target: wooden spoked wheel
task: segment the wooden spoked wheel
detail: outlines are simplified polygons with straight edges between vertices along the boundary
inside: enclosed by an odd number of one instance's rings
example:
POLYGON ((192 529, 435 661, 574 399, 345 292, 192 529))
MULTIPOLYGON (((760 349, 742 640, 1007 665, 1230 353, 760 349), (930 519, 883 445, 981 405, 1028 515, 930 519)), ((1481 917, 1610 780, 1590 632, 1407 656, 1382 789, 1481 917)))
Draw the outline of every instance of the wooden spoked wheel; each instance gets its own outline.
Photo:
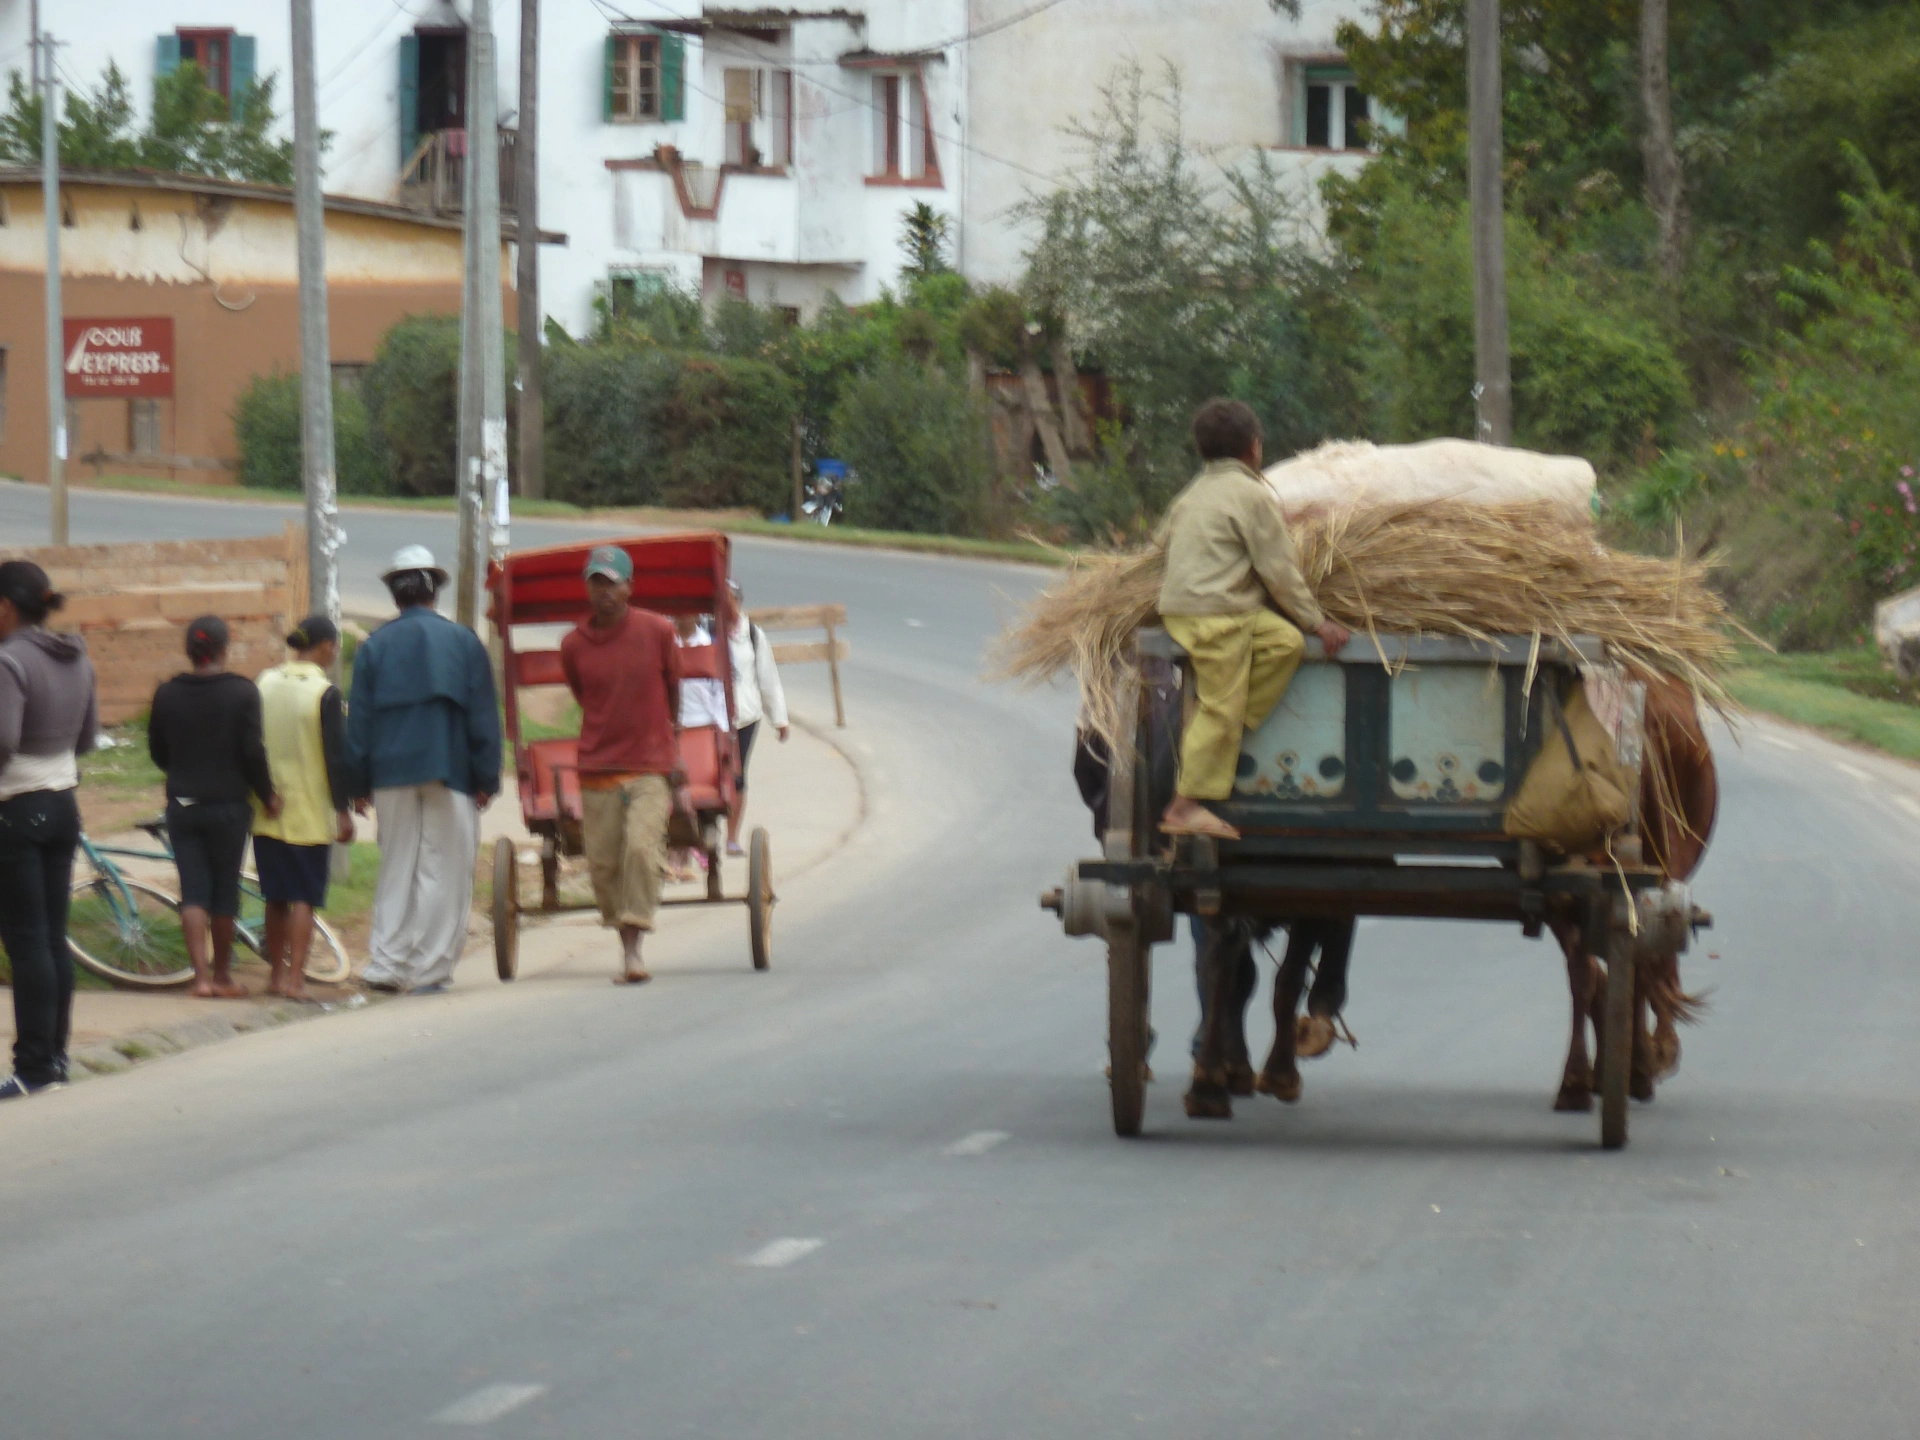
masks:
POLYGON ((1137 925, 1115 925, 1108 930, 1110 1088, 1114 1131, 1122 1137, 1139 1136, 1143 1122, 1147 1075, 1150 947, 1140 941, 1137 925))
POLYGON ((494 851, 492 886, 492 913, 497 977, 503 982, 513 981, 517 972, 517 948, 519 924, 519 909, 517 889, 517 859, 512 839, 504 836, 497 839, 494 851))
POLYGON ((766 971, 770 965, 770 933, 775 899, 768 832, 763 828, 755 828, 749 840, 747 901, 752 961, 755 971, 766 971))
POLYGON ((1602 1055, 1601 1114, 1601 1145, 1607 1149, 1621 1149, 1627 1144, 1633 1034, 1633 1000, 1636 940, 1625 925, 1613 924, 1605 934, 1605 948, 1591 951, 1606 956, 1607 980, 1600 1047, 1602 1055))

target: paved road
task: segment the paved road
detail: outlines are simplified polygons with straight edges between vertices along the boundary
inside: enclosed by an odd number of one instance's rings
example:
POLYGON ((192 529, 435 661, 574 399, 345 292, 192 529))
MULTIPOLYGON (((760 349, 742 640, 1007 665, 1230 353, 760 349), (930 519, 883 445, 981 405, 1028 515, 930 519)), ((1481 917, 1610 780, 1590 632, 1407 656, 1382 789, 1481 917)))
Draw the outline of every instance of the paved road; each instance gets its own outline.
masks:
MULTIPOLYGON (((1492 926, 1363 925, 1350 1014, 1363 1048, 1314 1064, 1299 1108, 1246 1103, 1232 1125, 1196 1126, 1178 1115, 1179 1041, 1194 1019, 1184 951, 1162 946, 1156 973, 1161 1072, 1140 1143, 1110 1135, 1102 1079, 1102 964, 1034 911, 1033 894, 1089 842, 1066 770, 1067 697, 984 690, 974 677, 1003 600, 1035 582, 1014 568, 745 543, 740 565, 756 601, 845 598, 854 616, 848 741, 867 781, 870 817, 840 861, 783 898, 773 973, 749 975, 737 915, 677 915, 660 943, 661 980, 630 995, 584 973, 460 998, 410 1001, 207 1049, 0 1112, 0 1285, 11 1319, 0 1353, 0 1436, 423 1437, 468 1422, 501 1436, 963 1437, 1876 1437, 1911 1434, 1920 1395, 1920 1228, 1915 1227, 1920 789, 1914 772, 1767 726, 1723 750, 1724 823, 1699 889, 1721 924, 1687 968, 1715 1007, 1622 1155, 1596 1152, 1592 1119, 1551 1114, 1567 1002, 1552 952, 1492 926)), ((245 530, 250 512, 81 497, 76 537, 245 530)), ((415 520, 351 517, 361 572, 415 520)), ((12 534, 32 496, 0 486, 0 535, 12 534)), ((824 705, 817 677, 795 676, 806 707, 824 705)))

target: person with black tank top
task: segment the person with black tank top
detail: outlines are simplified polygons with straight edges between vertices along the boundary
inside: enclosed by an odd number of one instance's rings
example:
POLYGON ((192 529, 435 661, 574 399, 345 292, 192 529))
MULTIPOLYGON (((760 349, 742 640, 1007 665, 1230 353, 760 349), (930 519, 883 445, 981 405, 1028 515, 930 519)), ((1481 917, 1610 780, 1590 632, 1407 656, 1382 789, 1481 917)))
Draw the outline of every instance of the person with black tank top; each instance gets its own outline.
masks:
POLYGON ((22 1098, 66 1081, 74 977, 66 930, 73 863, 80 836, 77 755, 93 750, 98 729, 95 676, 81 638, 47 631, 44 621, 63 604, 41 567, 27 560, 0 562, 0 941, 9 961, 15 1022, 14 1073, 0 1083, 0 1100, 22 1098))
POLYGON ((180 880, 182 922, 194 971, 193 995, 204 998, 244 998, 248 992, 231 978, 230 966, 241 871, 252 826, 251 797, 257 797, 268 816, 281 813, 264 744, 261 693, 251 680, 225 670, 230 631, 218 617, 202 616, 188 624, 185 649, 193 668, 164 682, 155 693, 149 724, 149 750, 154 763, 166 774, 167 828, 180 880))

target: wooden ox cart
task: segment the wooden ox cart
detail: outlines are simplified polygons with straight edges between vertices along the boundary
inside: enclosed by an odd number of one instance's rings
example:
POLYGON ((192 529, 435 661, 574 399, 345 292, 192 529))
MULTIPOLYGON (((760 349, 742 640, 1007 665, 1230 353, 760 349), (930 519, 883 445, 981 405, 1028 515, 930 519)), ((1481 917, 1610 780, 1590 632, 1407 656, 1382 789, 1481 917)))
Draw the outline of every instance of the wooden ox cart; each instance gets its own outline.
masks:
MULTIPOLYGON (((1636 962, 1680 953, 1694 927, 1711 923, 1680 886, 1643 858, 1634 820, 1612 842, 1612 862, 1556 857, 1502 832, 1503 813, 1555 718, 1547 697, 1564 698, 1601 656, 1599 642, 1356 635, 1335 661, 1310 636, 1305 661, 1277 710, 1245 740, 1233 795, 1216 809, 1243 834, 1239 842, 1166 838, 1156 828, 1174 789, 1182 710, 1191 705, 1192 682, 1182 650, 1160 629, 1136 637, 1140 667, 1135 747, 1112 763, 1103 857, 1077 863, 1063 886, 1041 896, 1072 935, 1098 935, 1107 941, 1112 1114, 1117 1134, 1139 1134, 1146 1091, 1151 945, 1172 939, 1176 913, 1283 924, 1299 918, 1368 915, 1504 921, 1535 937, 1548 927, 1578 935, 1587 952, 1608 961, 1601 1031, 1601 1144, 1616 1149, 1626 1141, 1636 962)), ((1638 794, 1644 688, 1622 679, 1618 750, 1638 794)))

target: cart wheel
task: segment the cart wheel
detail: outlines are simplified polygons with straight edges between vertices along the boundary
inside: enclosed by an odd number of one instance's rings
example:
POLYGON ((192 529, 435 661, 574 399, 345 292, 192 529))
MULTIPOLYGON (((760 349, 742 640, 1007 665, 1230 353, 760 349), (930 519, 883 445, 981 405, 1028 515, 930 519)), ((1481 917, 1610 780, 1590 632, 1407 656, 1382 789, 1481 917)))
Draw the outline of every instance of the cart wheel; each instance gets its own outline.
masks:
POLYGON ((1150 947, 1142 942, 1134 924, 1112 924, 1108 937, 1110 1089, 1115 1134, 1128 1138, 1140 1134, 1144 1110, 1147 1069, 1150 947))
POLYGON ((747 899, 752 962, 755 970, 764 971, 770 967, 770 931, 775 900, 768 833, 764 828, 755 828, 749 842, 747 899))
POLYGON ((1632 1059, 1632 1020, 1636 941, 1624 925, 1614 925, 1606 946, 1607 984, 1603 1016, 1604 1032, 1600 1038, 1602 1052, 1601 1145, 1607 1149, 1621 1149, 1627 1144, 1630 1078, 1632 1059))
POLYGON ((513 840, 503 836, 497 839, 494 853, 492 911, 497 975, 503 983, 513 980, 517 972, 517 949, 520 907, 517 892, 517 861, 513 840))

